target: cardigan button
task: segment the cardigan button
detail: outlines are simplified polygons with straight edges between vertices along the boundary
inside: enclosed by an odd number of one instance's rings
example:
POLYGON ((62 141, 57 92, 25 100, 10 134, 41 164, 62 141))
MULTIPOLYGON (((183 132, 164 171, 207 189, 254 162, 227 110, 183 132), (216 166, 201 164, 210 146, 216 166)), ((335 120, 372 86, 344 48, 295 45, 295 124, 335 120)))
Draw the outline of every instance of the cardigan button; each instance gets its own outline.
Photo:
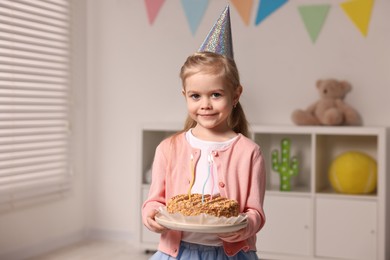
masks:
POLYGON ((219 182, 219 186, 222 188, 226 187, 224 186, 226 185, 222 182, 219 182))

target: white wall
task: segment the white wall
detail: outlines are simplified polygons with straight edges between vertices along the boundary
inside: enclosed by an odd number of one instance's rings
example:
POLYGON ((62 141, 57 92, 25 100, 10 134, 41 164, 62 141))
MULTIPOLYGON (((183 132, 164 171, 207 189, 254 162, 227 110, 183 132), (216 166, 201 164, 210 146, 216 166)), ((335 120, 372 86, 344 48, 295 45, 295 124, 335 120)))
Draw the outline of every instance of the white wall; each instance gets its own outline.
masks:
POLYGON ((85 153, 84 136, 85 128, 84 124, 85 120, 85 91, 86 79, 85 70, 86 64, 85 51, 85 1, 75 0, 73 5, 75 24, 73 27, 74 44, 73 61, 74 69, 72 77, 74 97, 74 117, 75 123, 72 128, 74 144, 74 171, 73 186, 71 191, 59 196, 54 196, 40 201, 34 200, 16 204, 14 208, 6 209, 0 211, 0 259, 9 260, 17 260, 49 250, 82 239, 86 236, 86 184, 85 153))
MULTIPOLYGON (((90 169, 93 179, 91 183, 90 220, 92 230, 98 233, 135 239, 139 226, 139 165, 140 161, 139 138, 139 127, 146 122, 183 122, 186 113, 184 101, 180 93, 181 85, 178 76, 179 70, 186 57, 197 49, 225 5, 225 0, 212 0, 195 37, 191 33, 179 0, 166 1, 153 26, 148 24, 144 1, 112 0, 90 0, 88 4, 88 60, 89 72, 88 97, 89 103, 90 169)), ((251 123, 262 124, 291 124, 290 116, 292 109, 305 107, 316 100, 318 96, 315 87, 315 81, 320 78, 332 77, 349 80, 353 85, 353 90, 345 99, 361 112, 366 125, 379 125, 390 126, 390 104, 387 100, 390 96, 390 17, 390 0, 376 0, 368 35, 365 39, 344 14, 338 5, 342 0, 325 0, 320 2, 332 5, 325 25, 316 43, 312 43, 302 23, 297 10, 298 4, 313 3, 309 0, 292 0, 259 26, 245 26, 233 6, 231 12, 235 57, 241 72, 244 89, 242 102, 251 123)))

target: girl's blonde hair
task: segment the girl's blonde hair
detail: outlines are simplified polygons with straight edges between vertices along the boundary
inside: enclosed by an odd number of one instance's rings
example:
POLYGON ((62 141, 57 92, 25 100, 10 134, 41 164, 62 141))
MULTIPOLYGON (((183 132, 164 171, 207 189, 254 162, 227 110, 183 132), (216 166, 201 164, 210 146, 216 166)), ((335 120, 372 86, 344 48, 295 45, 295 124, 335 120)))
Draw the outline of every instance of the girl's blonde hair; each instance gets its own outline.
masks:
MULTIPOLYGON (((220 75, 223 81, 226 85, 232 96, 240 85, 239 73, 235 61, 231 59, 221 55, 210 52, 197 52, 187 58, 180 71, 180 77, 182 81, 183 88, 185 89, 185 83, 187 78, 199 72, 220 75)), ((248 123, 241 104, 238 102, 234 108, 228 120, 228 124, 233 131, 248 137, 248 123)), ((185 122, 183 131, 187 131, 196 126, 196 122, 189 115, 185 122)))

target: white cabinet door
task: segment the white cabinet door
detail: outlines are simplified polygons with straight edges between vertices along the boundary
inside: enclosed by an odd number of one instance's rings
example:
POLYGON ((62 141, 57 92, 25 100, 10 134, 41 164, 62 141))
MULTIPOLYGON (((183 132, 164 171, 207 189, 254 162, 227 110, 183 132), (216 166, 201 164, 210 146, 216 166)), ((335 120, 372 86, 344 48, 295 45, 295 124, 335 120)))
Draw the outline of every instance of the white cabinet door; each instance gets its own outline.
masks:
POLYGON ((377 218, 377 205, 375 201, 363 201, 335 198, 318 198, 316 201, 316 256, 360 260, 377 259, 377 236, 376 232, 377 218))
POLYGON ((312 227, 311 223, 312 215, 312 206, 311 199, 307 197, 292 197, 276 195, 266 195, 265 200, 264 209, 266 216, 266 223, 262 230, 258 234, 257 239, 257 246, 260 256, 262 252, 301 255, 310 255, 312 246, 311 241, 312 227))
MULTIPOLYGON (((159 241, 160 235, 151 231, 148 229, 142 224, 142 226, 141 239, 143 243, 149 243, 157 245, 159 241)), ((147 198, 149 189, 147 188, 142 188, 142 202, 144 202, 147 198)))

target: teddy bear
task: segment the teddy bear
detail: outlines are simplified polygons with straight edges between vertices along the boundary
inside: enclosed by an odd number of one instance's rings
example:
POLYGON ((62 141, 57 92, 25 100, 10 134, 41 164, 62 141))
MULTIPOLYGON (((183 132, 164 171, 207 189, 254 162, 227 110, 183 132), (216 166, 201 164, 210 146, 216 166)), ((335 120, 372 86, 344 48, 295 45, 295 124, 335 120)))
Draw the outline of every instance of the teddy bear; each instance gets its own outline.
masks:
POLYGON ((299 109, 293 111, 291 118, 294 123, 298 125, 313 125, 336 126, 344 125, 349 126, 357 126, 362 124, 362 119, 358 112, 351 106, 344 102, 344 99, 347 93, 351 91, 352 87, 348 81, 330 78, 328 79, 323 79, 317 80, 316 85, 318 92, 319 90, 320 99, 316 102, 312 104, 305 110, 299 109))

